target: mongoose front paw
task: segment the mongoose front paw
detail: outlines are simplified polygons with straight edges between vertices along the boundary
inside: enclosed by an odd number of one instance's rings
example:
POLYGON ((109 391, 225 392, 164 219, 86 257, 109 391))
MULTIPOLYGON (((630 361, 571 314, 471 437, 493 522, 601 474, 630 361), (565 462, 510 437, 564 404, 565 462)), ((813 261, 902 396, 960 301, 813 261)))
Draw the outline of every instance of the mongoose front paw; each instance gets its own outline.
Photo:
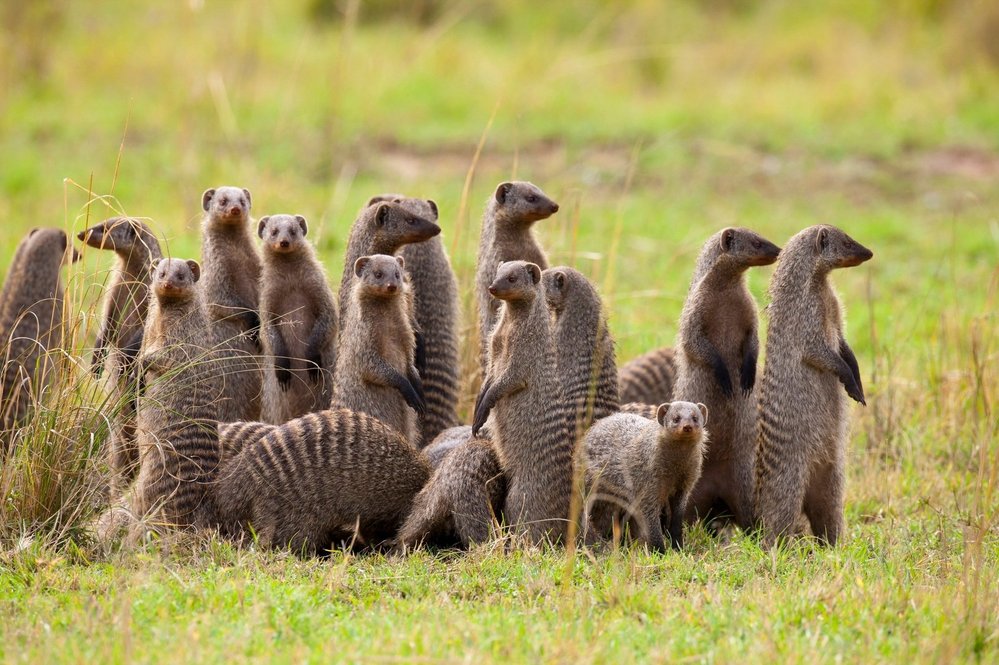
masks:
POLYGON ((320 354, 316 353, 314 354, 310 354, 305 358, 308 365, 307 372, 309 379, 314 383, 320 382, 322 363, 322 359, 320 354))

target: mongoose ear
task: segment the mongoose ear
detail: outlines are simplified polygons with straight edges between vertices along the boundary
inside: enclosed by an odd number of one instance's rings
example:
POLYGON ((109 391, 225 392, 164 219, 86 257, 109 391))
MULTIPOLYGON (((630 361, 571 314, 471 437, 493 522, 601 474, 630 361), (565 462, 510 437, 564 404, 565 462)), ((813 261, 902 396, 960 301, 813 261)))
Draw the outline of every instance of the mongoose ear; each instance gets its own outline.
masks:
POLYGON ((258 237, 263 238, 265 229, 267 224, 270 219, 270 216, 264 216, 258 220, 258 237))
POLYGON ((437 221, 439 218, 439 214, 438 207, 435 201, 431 199, 427 199, 427 203, 431 210, 433 214, 433 219, 430 221, 437 221))
POLYGON ((207 189, 203 194, 202 198, 202 202, 203 210, 208 211, 210 207, 213 198, 216 191, 215 189, 207 189))
POLYGON ((566 281, 566 277, 565 273, 561 271, 557 271, 554 275, 554 280, 557 288, 561 289, 564 288, 566 281))
POLYGON ((199 264, 193 260, 187 260, 186 263, 189 268, 192 272, 193 280, 196 284, 199 281, 201 272, 199 264))
POLYGON ((371 259, 370 255, 365 257, 361 257, 356 260, 354 266, 354 272, 355 276, 361 276, 364 268, 371 259))
POLYGON ((656 421, 661 425, 665 426, 665 420, 671 406, 671 403, 662 403, 657 409, 656 416, 656 421))
POLYGON ((389 204, 385 203, 381 203, 376 210, 375 216, 376 224, 380 226, 384 225, 387 221, 390 210, 389 204))
POLYGON ((307 219, 300 215, 296 215, 295 219, 298 223, 301 229, 303 236, 307 235, 308 229, 307 219))
POLYGON ((161 258, 153 258, 150 264, 150 271, 151 273, 156 270, 156 269, 162 260, 161 258))
POLYGON ((31 229, 32 230, 28 233, 28 237, 31 237, 37 233, 40 229, 40 227, 38 227, 31 229))
POLYGON ((700 410, 702 417, 702 425, 706 424, 708 420, 708 409, 706 405, 702 403, 697 403, 696 406, 700 410))
POLYGON ((538 284, 541 279, 541 271, 538 265, 531 263, 527 263, 525 267, 530 275, 534 284, 538 284))
POLYGON ((247 201, 247 205, 248 209, 252 206, 252 202, 251 195, 248 189, 244 188, 243 187, 242 191, 246 197, 247 201))
POLYGON ((364 207, 366 208, 381 202, 385 202, 390 200, 389 196, 383 195, 375 195, 370 198, 364 207))
POLYGON ((512 188, 513 184, 509 182, 505 182, 500 184, 497 188, 495 193, 495 197, 496 201, 500 204, 505 204, 507 196, 512 188))
POLYGON ((723 230, 720 239, 720 245, 722 250, 726 252, 730 251, 736 234, 735 229, 731 228, 727 228, 723 230))
POLYGON ((405 261, 403 256, 397 256, 393 258, 395 258, 400 268, 405 268, 405 261))
POLYGON ((816 236, 815 245, 814 250, 815 254, 819 254, 827 247, 828 241, 828 231, 824 228, 820 228, 816 236))

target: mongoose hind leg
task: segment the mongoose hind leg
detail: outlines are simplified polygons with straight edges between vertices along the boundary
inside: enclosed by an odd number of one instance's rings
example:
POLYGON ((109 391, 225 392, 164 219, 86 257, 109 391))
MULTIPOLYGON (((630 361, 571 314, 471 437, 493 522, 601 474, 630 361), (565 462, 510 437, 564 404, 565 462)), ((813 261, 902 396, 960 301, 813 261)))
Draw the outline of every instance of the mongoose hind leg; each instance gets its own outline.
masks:
POLYGON ((804 501, 807 472, 805 459, 786 458, 778 464, 768 464, 768 472, 758 479, 756 508, 763 532, 763 542, 767 548, 772 547, 778 539, 783 539, 793 535, 804 501))
POLYGON ((844 489, 843 464, 827 463, 813 469, 804 498, 804 512, 815 536, 829 545, 835 545, 844 526, 844 489))

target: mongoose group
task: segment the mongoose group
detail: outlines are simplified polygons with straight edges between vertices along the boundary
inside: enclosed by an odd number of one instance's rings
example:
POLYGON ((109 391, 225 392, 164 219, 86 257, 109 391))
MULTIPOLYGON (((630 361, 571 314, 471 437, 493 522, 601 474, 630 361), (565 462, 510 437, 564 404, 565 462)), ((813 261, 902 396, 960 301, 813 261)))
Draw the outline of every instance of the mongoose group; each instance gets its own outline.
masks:
MULTIPOLYGON (((349 234, 339 292, 333 293, 302 214, 273 214, 252 220, 250 190, 226 186, 204 191, 201 262, 163 257, 155 232, 138 218, 114 217, 78 233, 83 244, 117 255, 90 364, 108 389, 111 427, 106 446, 111 498, 132 542, 174 529, 210 529, 239 541, 315 555, 339 546, 412 548, 424 545, 470 545, 499 537, 524 545, 557 545, 576 535, 591 546, 630 536, 654 550, 682 547, 684 525, 727 519, 771 546, 806 530, 828 545, 842 537, 849 398, 866 404, 857 360, 844 336, 842 308, 828 281, 830 270, 862 264, 873 254, 836 227, 821 225, 799 231, 782 249, 747 228, 725 228, 707 239, 697 259, 673 346, 654 349, 619 369, 599 290, 572 266, 551 266, 531 227, 560 210, 554 199, 530 182, 501 182, 484 207, 475 281, 482 383, 467 425, 460 418, 458 285, 442 241, 438 205, 432 200, 393 194, 374 195, 358 214, 349 234), (757 382, 759 311, 744 279, 747 269, 777 263, 770 285, 765 364, 757 382)), ((61 379, 56 360, 66 323, 59 267, 78 256, 62 230, 42 228, 31 231, 18 247, 0 295, 1 457, 16 449, 30 414, 61 379)))

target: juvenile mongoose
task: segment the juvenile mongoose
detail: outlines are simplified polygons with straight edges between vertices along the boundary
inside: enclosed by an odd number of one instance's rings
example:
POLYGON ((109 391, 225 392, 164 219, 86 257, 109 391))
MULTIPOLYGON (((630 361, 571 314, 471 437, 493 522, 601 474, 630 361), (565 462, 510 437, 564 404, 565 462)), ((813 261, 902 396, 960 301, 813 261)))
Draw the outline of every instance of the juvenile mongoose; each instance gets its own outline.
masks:
POLYGON ((631 360, 620 367, 618 374, 619 392, 622 403, 642 403, 655 406, 670 399, 672 394, 676 371, 675 352, 672 347, 663 347, 646 353, 631 360))
MULTIPOLYGON (((417 366, 423 385, 427 411, 419 418, 420 446, 426 446, 441 432, 460 423, 457 412, 457 406, 460 387, 458 345, 459 316, 458 293, 456 279, 442 241, 439 235, 422 242, 407 244, 400 250, 413 288, 415 325, 422 335, 422 354, 418 354, 417 366)), ((385 201, 392 201, 431 221, 438 222, 438 209, 434 201, 389 194, 373 197, 369 202, 369 206, 385 201)))
POLYGON ((138 362, 143 388, 137 401, 137 435, 140 457, 139 473, 132 494, 132 513, 151 527, 176 526, 209 527, 217 523, 217 514, 210 487, 217 473, 221 454, 218 434, 217 403, 222 393, 222 382, 212 357, 213 338, 205 305, 198 287, 200 268, 196 262, 177 259, 164 259, 153 262, 152 293, 138 362))
POLYGON ((484 370, 488 351, 489 337, 498 317, 500 303, 488 291, 502 262, 521 260, 533 263, 543 270, 548 267, 547 257, 535 238, 531 230, 533 223, 550 217, 558 211, 559 205, 549 198, 541 189, 529 182, 502 182, 488 201, 482 221, 477 261, 476 282, 476 294, 479 320, 480 356, 484 370))
POLYGON ((515 534, 525 534, 532 543, 561 541, 566 531, 572 485, 573 441, 567 426, 571 406, 564 399, 556 365, 556 356, 545 299, 541 287, 541 268, 524 260, 502 263, 488 292, 504 302, 499 319, 491 334, 487 374, 475 405, 472 432, 476 436, 492 412, 490 423, 491 436, 508 484, 503 513, 515 534))
POLYGON ((206 190, 202 197, 202 206, 206 213, 202 226, 202 263, 204 273, 201 286, 216 342, 221 349, 219 370, 224 382, 224 398, 219 405, 219 420, 223 422, 242 420, 259 420, 261 414, 263 369, 260 354, 259 284, 261 271, 261 260, 255 245, 250 218, 251 198, 248 190, 235 187, 220 187, 206 190))
POLYGON ((821 225, 807 228, 791 238, 785 247, 770 283, 769 326, 759 402, 759 440, 756 463, 756 509, 766 545, 771 546, 780 537, 791 535, 796 520, 803 509, 815 536, 831 545, 836 543, 844 527, 845 446, 849 425, 847 396, 865 405, 863 387, 855 355, 845 339, 841 306, 827 279, 831 269, 859 266, 874 254, 834 226, 821 225))
POLYGON ((757 409, 754 387, 759 346, 757 306, 746 284, 745 273, 750 267, 773 264, 781 249, 754 232, 743 228, 727 228, 709 237, 701 250, 695 269, 696 283, 690 287, 680 318, 676 347, 677 374, 674 389, 674 399, 705 403, 712 413, 711 440, 700 479, 695 487, 688 506, 688 519, 706 518, 717 504, 723 504, 741 528, 749 528, 752 522, 753 486, 757 409))
POLYGON ((299 215, 272 215, 258 220, 258 233, 264 244, 260 302, 261 320, 261 338, 266 356, 264 389, 263 421, 279 424, 308 413, 328 408, 332 398, 332 381, 338 334, 338 320, 334 295, 328 284, 325 272, 311 244, 305 239, 309 228, 306 219, 299 215))
POLYGON ((616 414, 596 422, 586 435, 584 441, 588 495, 587 507, 588 525, 598 537, 611 535, 615 521, 623 525, 622 517, 631 525, 632 535, 638 535, 651 549, 665 551, 663 523, 667 524, 672 547, 679 550, 683 545, 683 517, 689 495, 700 473, 706 438, 705 426, 708 413, 706 405, 677 401, 658 406, 655 422, 635 414, 616 414))
POLYGON ((372 417, 346 409, 332 409, 303 416, 275 428, 251 445, 247 445, 220 471, 216 491, 228 533, 237 537, 247 534, 251 526, 264 547, 290 547, 294 552, 317 553, 328 549, 334 538, 355 534, 369 544, 392 537, 409 512, 413 499, 431 475, 424 457, 396 431, 372 417))
POLYGON ((110 422, 109 459, 115 493, 119 492, 133 480, 138 468, 138 448, 135 437, 135 401, 136 375, 134 360, 140 348, 148 305, 151 261, 162 257, 159 242, 147 225, 138 219, 123 217, 113 217, 80 232, 77 237, 90 247, 115 251, 116 261, 106 293, 103 318, 92 360, 92 368, 97 375, 106 368, 111 388, 111 402, 117 406, 110 422))
POLYGON ((333 402, 337 406, 369 414, 403 434, 414 445, 418 435, 416 427, 416 413, 425 410, 420 379, 414 364, 415 340, 410 317, 408 286, 403 278, 404 260, 400 257, 375 255, 357 258, 354 267, 355 278, 351 286, 350 305, 343 320, 343 333, 340 337, 334 381, 333 402))
POLYGON ((64 292, 60 277, 60 267, 79 258, 76 251, 68 247, 68 239, 64 231, 54 228, 35 228, 22 240, 15 254, 15 260, 5 280, 2 310, 0 314, 0 437, 0 458, 13 445, 16 428, 24 422, 31 408, 54 383, 54 360, 47 354, 61 346, 64 333, 64 292))

